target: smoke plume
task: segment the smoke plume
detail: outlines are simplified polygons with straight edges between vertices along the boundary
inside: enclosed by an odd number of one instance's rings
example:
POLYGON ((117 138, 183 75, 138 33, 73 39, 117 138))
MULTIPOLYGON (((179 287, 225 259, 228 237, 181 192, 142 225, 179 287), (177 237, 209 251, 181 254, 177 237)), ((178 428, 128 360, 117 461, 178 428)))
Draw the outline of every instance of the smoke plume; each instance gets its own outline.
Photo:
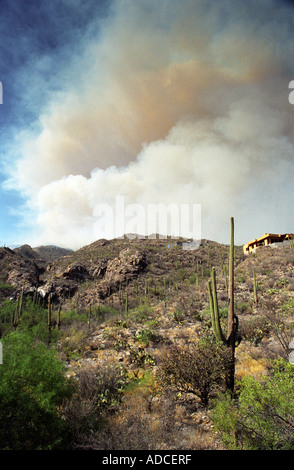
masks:
POLYGON ((99 35, 85 38, 82 44, 82 53, 60 62, 59 83, 65 82, 58 90, 49 90, 35 127, 23 127, 15 138, 19 153, 7 186, 18 190, 27 199, 27 210, 34 214, 32 228, 32 244, 49 243, 77 248, 95 240, 99 234, 95 233, 95 209, 100 204, 114 205, 117 196, 124 196, 126 204, 139 204, 146 208, 149 203, 178 203, 201 204, 202 237, 229 243, 229 218, 234 215, 236 227, 236 243, 244 243, 267 232, 293 232, 293 195, 294 158, 293 109, 288 100, 288 84, 294 77, 294 68, 292 64, 294 11, 289 5, 269 0, 252 1, 138 0, 113 1, 110 13, 99 25, 99 35))

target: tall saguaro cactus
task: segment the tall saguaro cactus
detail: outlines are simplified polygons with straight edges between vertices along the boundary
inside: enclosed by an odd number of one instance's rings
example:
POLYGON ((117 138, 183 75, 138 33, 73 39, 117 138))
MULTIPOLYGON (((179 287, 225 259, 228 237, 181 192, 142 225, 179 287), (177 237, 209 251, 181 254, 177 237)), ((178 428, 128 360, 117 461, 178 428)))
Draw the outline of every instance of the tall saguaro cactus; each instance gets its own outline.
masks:
POLYGON ((217 296, 216 279, 215 268, 212 268, 211 276, 212 278, 212 286, 211 284, 211 280, 208 281, 208 288, 210 303, 212 325, 215 336, 217 340, 221 341, 230 348, 230 368, 228 376, 228 387, 233 394, 234 388, 235 366, 235 348, 238 343, 238 318, 235 314, 234 309, 234 218, 231 218, 231 238, 230 243, 229 266, 229 284, 228 288, 229 300, 228 325, 227 332, 227 336, 225 336, 220 325, 218 301, 217 296))
POLYGON ((48 333, 48 343, 49 345, 51 340, 52 322, 52 309, 51 298, 51 294, 49 294, 48 301, 48 313, 47 317, 48 333))
POLYGON ((228 385, 231 392, 233 393, 234 389, 235 367, 235 347, 237 338, 237 334, 238 320, 235 314, 234 309, 234 219, 235 218, 231 217, 231 236, 230 245, 229 268, 229 303, 228 324, 227 343, 230 348, 230 360, 229 383, 228 385))
POLYGON ((234 335, 234 316, 235 318, 234 309, 234 220, 235 219, 231 218, 231 237, 230 244, 229 267, 229 288, 228 292, 229 296, 229 304, 228 327, 228 335, 227 339, 230 343, 232 338, 233 341, 234 335))
POLYGON ((23 307, 24 288, 23 286, 20 294, 17 298, 16 306, 12 317, 12 324, 15 329, 17 326, 22 313, 23 307))
POLYGON ((258 300, 257 285, 256 274, 254 270, 253 272, 253 280, 254 296, 254 301, 256 305, 258 304, 258 300))

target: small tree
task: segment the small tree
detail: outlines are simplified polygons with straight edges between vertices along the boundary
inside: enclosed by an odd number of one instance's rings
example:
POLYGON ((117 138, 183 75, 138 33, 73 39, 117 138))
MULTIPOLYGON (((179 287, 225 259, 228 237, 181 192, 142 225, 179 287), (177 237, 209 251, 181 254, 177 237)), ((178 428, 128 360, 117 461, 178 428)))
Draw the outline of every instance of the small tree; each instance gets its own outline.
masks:
POLYGON ((63 410, 63 415, 69 425, 71 432, 71 440, 70 447, 73 449, 91 448, 91 442, 94 436, 101 431, 102 424, 109 415, 114 413, 118 408, 123 396, 123 392, 128 380, 127 372, 124 368, 118 365, 101 365, 97 366, 89 366, 81 369, 77 375, 78 391, 67 403, 63 410))
POLYGON ((227 350, 222 343, 217 343, 209 338, 207 338, 190 347, 181 349, 175 346, 171 348, 163 359, 160 370, 161 381, 165 384, 175 386, 179 392, 192 393, 199 397, 203 406, 207 407, 211 395, 224 384, 226 378, 228 366, 228 357, 227 350))
POLYGON ((63 404, 65 399, 69 397, 73 390, 72 384, 65 378, 65 366, 57 357, 55 351, 47 348, 45 344, 40 342, 35 343, 28 332, 17 331, 6 335, 3 339, 3 363, 0 367, 0 449, 5 450, 34 450, 41 449, 46 450, 58 448, 63 443, 66 436, 66 423, 61 418, 59 409, 63 404))

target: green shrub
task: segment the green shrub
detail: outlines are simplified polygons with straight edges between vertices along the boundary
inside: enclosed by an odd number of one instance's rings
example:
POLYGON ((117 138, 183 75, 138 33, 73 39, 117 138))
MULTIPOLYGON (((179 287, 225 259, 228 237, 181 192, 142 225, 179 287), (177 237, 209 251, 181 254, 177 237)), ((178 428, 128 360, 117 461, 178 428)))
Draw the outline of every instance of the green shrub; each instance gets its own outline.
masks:
POLYGON ((9 329, 7 324, 11 324, 13 315, 14 312, 16 307, 16 303, 14 301, 8 300, 4 300, 6 301, 3 301, 0 307, 0 321, 2 325, 1 330, 2 328, 2 334, 3 336, 4 326, 5 324, 5 330, 9 329))
POLYGON ((189 278, 188 281, 189 279, 189 283, 193 285, 197 284, 198 280, 199 282, 199 277, 197 273, 196 274, 192 274, 189 278))
POLYGON ((27 329, 39 324, 40 322, 47 323, 47 308, 43 308, 43 307, 33 303, 32 299, 26 299, 23 303, 22 313, 21 313, 18 326, 21 328, 27 329))
POLYGON ((160 338, 151 328, 147 328, 139 331, 135 336, 135 340, 147 345, 151 342, 156 342, 160 340, 160 338))
POLYGON ((119 365, 101 365, 97 366, 90 366, 82 368, 78 373, 77 380, 78 387, 77 391, 67 403, 63 411, 63 415, 70 429, 70 448, 75 450, 80 448, 85 450, 85 442, 91 441, 96 432, 100 433, 105 423, 105 418, 117 410, 123 396, 123 392, 128 382, 128 377, 124 368, 119 365))
POLYGON ((283 315, 292 314, 294 313, 294 298, 289 298, 286 302, 285 301, 281 307, 281 312, 283 315))
POLYGON ((73 384, 66 379, 64 365, 57 357, 54 349, 48 349, 44 343, 34 341, 28 332, 16 331, 5 336, 2 341, 3 345, 3 363, 0 367, 0 450, 35 450, 40 449, 47 450, 60 448, 66 442, 66 423, 61 419, 60 408, 66 399, 70 397, 74 389, 73 384))
POLYGON ((176 279, 180 281, 184 281, 186 279, 190 277, 190 276, 186 269, 182 268, 181 268, 176 271, 176 279))
POLYGON ((68 360, 76 359, 79 357, 82 350, 84 346, 85 339, 87 335, 86 331, 75 324, 73 324, 62 334, 67 334, 62 343, 62 351, 67 359, 68 360))
POLYGON ((268 335, 270 331, 270 324, 266 318, 262 317, 256 317, 247 321, 243 321, 240 328, 240 334, 244 340, 249 341, 256 346, 260 344, 264 337, 268 335))
POLYGON ((180 323, 184 321, 185 316, 184 313, 179 309, 177 307, 173 313, 173 317, 176 322, 180 323))
POLYGON ((251 309, 252 310, 250 306, 247 302, 243 301, 244 302, 237 303, 236 308, 236 309, 239 313, 243 313, 246 314, 251 313, 251 309))
POLYGON ((15 288, 11 285, 6 283, 1 283, 0 286, 0 290, 12 290, 15 288))
POLYGON ((275 286, 279 288, 287 286, 289 284, 289 280, 284 278, 280 278, 277 282, 276 280, 275 286))
POLYGON ((87 315, 85 314, 81 314, 77 312, 75 311, 77 310, 71 310, 67 312, 65 312, 63 313, 62 318, 62 324, 66 326, 67 325, 71 325, 75 323, 75 322, 80 323, 87 323, 88 321, 87 315))
MULTIPOLYGON (((17 329, 26 331, 29 330, 34 330, 34 336, 42 341, 47 341, 48 337, 47 316, 47 309, 38 304, 34 303, 32 299, 28 298, 23 301, 21 313, 18 312, 16 316, 17 322, 17 329), (38 336, 38 331, 40 332, 40 336, 38 336)), ((13 317, 15 316, 17 307, 17 302, 10 300, 6 300, 1 304, 0 309, 1 335, 4 336, 9 333, 14 329, 12 323, 13 317)))
POLYGON ((264 376, 260 381, 248 375, 240 381, 237 401, 232 401, 230 397, 223 397, 217 401, 212 413, 215 427, 220 433, 224 443, 229 449, 250 450, 294 450, 294 369, 293 365, 283 360, 276 361, 268 376, 264 376))
POLYGON ((149 305, 148 301, 141 304, 139 305, 135 308, 130 311, 129 312, 128 316, 134 321, 141 322, 143 322, 149 319, 153 311, 153 308, 149 305))

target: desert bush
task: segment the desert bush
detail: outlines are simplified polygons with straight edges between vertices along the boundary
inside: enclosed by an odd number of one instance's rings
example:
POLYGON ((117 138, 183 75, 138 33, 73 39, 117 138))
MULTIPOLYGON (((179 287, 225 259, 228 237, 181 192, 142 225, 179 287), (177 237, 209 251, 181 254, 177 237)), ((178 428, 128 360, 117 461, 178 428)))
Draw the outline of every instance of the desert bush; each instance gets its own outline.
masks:
POLYGON ((144 328, 137 332, 137 334, 135 336, 135 340, 142 343, 146 346, 149 345, 150 342, 157 343, 162 339, 160 335, 155 332, 152 328, 144 328))
POLYGON ((95 450, 137 450, 170 449, 181 448, 181 437, 179 434, 179 425, 176 421, 176 411, 177 405, 172 395, 167 394, 159 400, 158 397, 162 393, 158 389, 153 376, 148 371, 139 379, 132 380, 125 390, 123 399, 117 412, 106 417, 103 428, 100 428, 98 432, 84 436, 82 446, 85 448, 95 450), (153 401, 155 397, 156 399, 153 407, 153 401))
POLYGON ((277 339, 281 349, 277 351, 279 357, 284 357, 284 359, 288 358, 290 352, 289 345, 294 336, 294 325, 293 321, 288 322, 283 313, 278 313, 273 310, 269 310, 267 317, 274 337, 277 339))
POLYGON ((256 346, 257 346, 261 343, 262 339, 268 335, 270 331, 270 324, 267 318, 263 317, 255 317, 246 321, 242 321, 240 328, 240 336, 245 340, 249 341, 256 346))
POLYGON ((281 313, 284 315, 293 315, 294 313, 294 298, 289 298, 282 304, 281 309, 281 313))
POLYGON ((81 326, 81 324, 74 324, 69 327, 63 330, 62 334, 61 343, 61 350, 63 354, 67 360, 73 359, 79 357, 80 354, 84 346, 85 340, 87 336, 87 332, 85 326, 86 325, 81 326))
POLYGON ((144 299, 144 303, 143 303, 139 305, 128 313, 128 318, 132 319, 133 321, 142 322, 142 323, 147 320, 151 317, 153 311, 153 307, 150 306, 148 300, 144 299))
POLYGON ((107 431, 103 437, 103 442, 104 448, 109 449, 126 450, 124 449, 138 450, 167 449, 165 448, 175 449, 178 436, 178 429, 175 422, 175 403, 171 400, 163 402, 161 406, 160 415, 152 414, 148 409, 148 403, 139 396, 135 396, 131 399, 126 401, 121 408, 119 415, 115 416, 109 423, 107 431))
POLYGON ((67 326, 72 325, 78 323, 86 323, 88 322, 88 318, 86 314, 81 314, 77 312, 74 309, 66 312, 63 312, 62 317, 62 322, 63 326, 67 326))
POLYGON ((143 368, 147 365, 154 365, 155 361, 154 358, 147 350, 144 346, 134 347, 128 345, 127 348, 129 352, 130 353, 129 358, 130 363, 139 368, 143 368))
POLYGON ((190 275, 188 279, 189 283, 193 285, 197 284, 199 281, 199 277, 197 273, 190 275))
POLYGON ((224 345, 209 338, 202 339, 195 345, 185 348, 180 348, 176 346, 171 347, 162 360, 160 367, 160 378, 163 384, 175 386, 178 391, 191 393, 199 397, 203 405, 207 406, 210 398, 214 392, 224 384, 227 377, 228 361, 228 353, 227 349, 224 345))
POLYGON ((99 305, 98 307, 94 308, 93 312, 96 319, 102 321, 113 319, 114 321, 121 315, 119 310, 110 305, 99 305))
POLYGON ((239 272, 236 279, 238 283, 245 283, 246 281, 246 274, 242 272, 239 272))
POLYGON ((45 450, 62 448, 66 445, 67 429, 66 422, 61 418, 60 408, 72 394, 74 390, 73 384, 66 378, 64 365, 58 358, 54 349, 48 349, 45 344, 34 340, 28 331, 17 331, 6 335, 3 339, 3 363, 0 367, 0 449, 5 450, 34 450, 41 449, 45 450))
POLYGON ((123 391, 127 384, 128 379, 127 374, 124 368, 118 365, 101 365, 99 366, 89 366, 82 369, 78 372, 77 377, 78 388, 76 393, 66 405, 63 411, 63 417, 66 421, 70 430, 71 440, 70 447, 75 449, 85 447, 87 442, 91 441, 91 437, 103 429, 106 417, 117 410, 123 395, 123 391))
POLYGON ((225 444, 229 449, 248 450, 294 450, 294 384, 293 365, 283 360, 273 362, 273 366, 268 375, 259 380, 249 376, 243 378, 239 383, 238 398, 234 402, 228 395, 216 401, 212 414, 215 427, 220 433, 225 444))
POLYGON ((184 320, 185 316, 185 314, 179 309, 177 307, 173 313, 173 317, 176 322, 180 323, 184 320))
POLYGON ((288 286, 289 282, 289 280, 284 277, 281 278, 280 278, 276 281, 275 285, 277 286, 275 287, 281 288, 287 286, 288 286))
POLYGON ((186 279, 190 277, 190 276, 189 272, 185 269, 183 268, 181 268, 176 271, 176 280, 180 281, 184 281, 186 279))
POLYGON ((247 304, 249 303, 245 301, 243 301, 236 304, 236 309, 239 313, 243 314, 247 314, 252 313, 252 309, 251 305, 247 304))

